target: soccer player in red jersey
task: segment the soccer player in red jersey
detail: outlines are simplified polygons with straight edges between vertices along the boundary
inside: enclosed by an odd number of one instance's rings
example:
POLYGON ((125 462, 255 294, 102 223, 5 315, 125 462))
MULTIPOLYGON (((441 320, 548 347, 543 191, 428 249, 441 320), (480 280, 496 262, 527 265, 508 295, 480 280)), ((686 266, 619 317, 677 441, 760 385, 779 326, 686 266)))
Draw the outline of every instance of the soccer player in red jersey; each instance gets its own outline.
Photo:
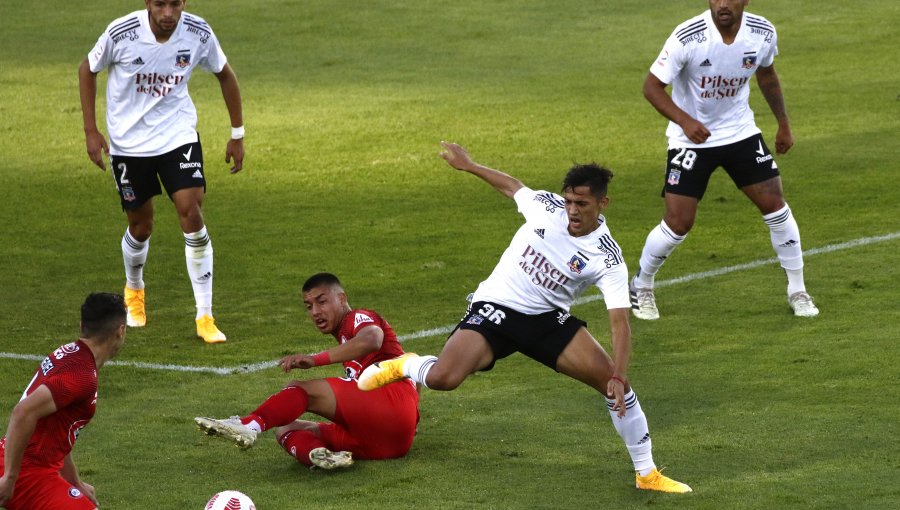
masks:
POLYGON ((279 360, 284 372, 337 363, 343 364, 346 377, 291 381, 283 390, 273 395, 248 415, 226 419, 194 418, 198 426, 209 434, 228 438, 244 449, 254 444, 259 433, 275 428, 276 438, 283 448, 304 465, 330 469, 349 466, 354 458, 371 460, 404 457, 412 445, 418 421, 418 393, 415 384, 408 380, 399 381, 372 392, 358 390, 356 378, 369 365, 403 355, 403 350, 391 326, 375 311, 352 308, 338 278, 331 273, 319 273, 310 277, 302 287, 303 302, 312 321, 321 332, 335 337, 339 345, 316 354, 294 354, 279 360), (297 420, 305 411, 327 418, 331 423, 297 420))
POLYGON ((95 292, 87 297, 81 308, 81 336, 77 341, 61 346, 43 360, 20 400, 12 412, 6 434, 0 442, 0 506, 10 510, 95 510, 98 506, 93 487, 81 480, 71 456, 71 451, 80 431, 89 423, 95 413, 97 398, 97 370, 115 356, 124 342, 126 330, 126 308, 122 295, 95 292))

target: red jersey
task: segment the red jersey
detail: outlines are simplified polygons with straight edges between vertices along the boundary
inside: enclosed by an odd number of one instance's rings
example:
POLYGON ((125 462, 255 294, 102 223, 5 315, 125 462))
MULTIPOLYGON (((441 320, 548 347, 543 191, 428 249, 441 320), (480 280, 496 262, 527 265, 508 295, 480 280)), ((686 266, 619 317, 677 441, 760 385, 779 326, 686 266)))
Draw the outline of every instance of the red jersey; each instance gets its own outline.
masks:
POLYGON ((395 333, 387 321, 374 311, 363 309, 354 309, 347 313, 342 322, 336 337, 341 344, 356 336, 361 329, 370 326, 376 326, 383 330, 384 336, 381 348, 377 351, 360 358, 344 362, 343 365, 348 377, 355 380, 364 369, 373 363, 397 357, 404 353, 395 333))
POLYGON ((51 393, 58 411, 39 420, 24 453, 22 467, 48 467, 61 470, 66 455, 70 453, 79 433, 90 421, 95 413, 97 397, 97 370, 93 354, 89 347, 80 340, 60 347, 42 361, 33 379, 23 394, 23 399, 41 385, 47 386, 51 393))

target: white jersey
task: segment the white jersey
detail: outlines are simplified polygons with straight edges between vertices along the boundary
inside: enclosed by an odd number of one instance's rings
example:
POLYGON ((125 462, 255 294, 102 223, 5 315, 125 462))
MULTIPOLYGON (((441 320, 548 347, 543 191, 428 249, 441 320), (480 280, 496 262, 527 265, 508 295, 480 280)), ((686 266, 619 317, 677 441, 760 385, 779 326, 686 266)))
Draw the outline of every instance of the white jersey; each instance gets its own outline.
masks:
POLYGON ((740 141, 760 132, 749 104, 749 81, 759 67, 770 67, 778 53, 776 31, 772 24, 762 17, 744 12, 740 27, 733 43, 726 45, 714 23, 710 9, 679 25, 670 36, 658 58, 649 71, 663 82, 672 85, 672 99, 677 106, 707 127, 711 134, 707 141, 701 144, 692 143, 677 123, 670 122, 666 132, 670 148, 691 148, 720 146, 740 141))
POLYGON ((151 31, 148 10, 140 10, 113 21, 101 36, 88 56, 91 72, 98 73, 105 68, 109 69, 106 95, 107 103, 106 117, 111 154, 122 156, 153 156, 163 154, 185 144, 198 141, 196 109, 188 93, 188 81, 194 68, 198 65, 211 72, 218 73, 224 68, 227 60, 209 25, 199 17, 183 12, 175 30, 168 41, 159 44, 151 31))
POLYGON ((537 314, 560 309, 568 312, 573 301, 590 285, 596 285, 603 294, 607 308, 629 308, 628 273, 620 248, 610 235, 605 219, 601 215, 599 228, 582 237, 574 237, 567 231, 568 221, 564 199, 559 195, 546 191, 535 191, 523 186, 513 197, 526 221, 518 230, 490 276, 479 285, 473 296, 473 301, 488 301, 504 305, 525 314, 537 314))

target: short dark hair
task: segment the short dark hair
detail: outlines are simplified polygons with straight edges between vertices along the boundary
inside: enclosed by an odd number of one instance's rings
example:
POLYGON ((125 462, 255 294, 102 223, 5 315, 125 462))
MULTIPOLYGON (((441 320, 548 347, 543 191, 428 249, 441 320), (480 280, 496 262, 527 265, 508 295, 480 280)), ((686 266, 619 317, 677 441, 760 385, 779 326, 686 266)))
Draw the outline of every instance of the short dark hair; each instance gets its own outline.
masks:
POLYGON ((599 165, 594 162, 584 164, 575 163, 570 169, 563 180, 562 191, 581 186, 588 186, 592 194, 599 199, 607 196, 608 185, 613 177, 613 172, 609 169, 599 165))
POLYGON ((122 295, 111 293, 91 293, 87 297, 81 307, 81 328, 83 336, 94 338, 107 336, 124 323, 127 315, 127 309, 122 295))
POLYGON ((321 272, 313 275, 306 280, 301 289, 303 293, 308 292, 317 287, 324 285, 342 287, 341 283, 338 278, 338 277, 333 274, 325 272, 321 272))

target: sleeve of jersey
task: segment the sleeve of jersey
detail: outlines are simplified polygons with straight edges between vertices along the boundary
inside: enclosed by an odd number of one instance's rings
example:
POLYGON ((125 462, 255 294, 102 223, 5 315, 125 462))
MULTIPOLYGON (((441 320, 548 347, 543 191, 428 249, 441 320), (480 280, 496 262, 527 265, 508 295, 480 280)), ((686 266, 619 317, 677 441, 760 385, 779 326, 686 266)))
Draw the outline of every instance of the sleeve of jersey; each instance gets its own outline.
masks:
POLYGON ((355 337, 360 330, 368 326, 378 326, 379 324, 378 317, 365 311, 358 310, 354 312, 354 323, 352 331, 352 335, 355 337))
POLYGON ((548 211, 552 209, 564 208, 564 204, 559 196, 547 191, 536 191, 524 186, 514 194, 513 198, 517 205, 519 213, 523 215, 527 221, 535 220, 548 215, 548 211))
POLYGON ((683 47, 673 32, 667 40, 661 52, 650 68, 651 73, 664 83, 668 84, 672 83, 683 67, 683 47))
POLYGON ((607 309, 626 308, 631 308, 628 284, 628 271, 625 263, 614 266, 602 276, 596 285, 602 292, 607 309))
POLYGON ((227 62, 227 59, 223 51, 215 34, 211 32, 208 42, 208 49, 205 57, 201 62, 202 67, 208 71, 213 73, 217 73, 221 72, 227 62))
POLYGON ((88 60, 91 72, 98 73, 109 66, 112 62, 112 57, 114 45, 106 30, 99 38, 95 45, 88 55, 88 60))
POLYGON ((767 54, 763 56, 758 64, 761 67, 769 67, 773 65, 775 57, 778 55, 777 40, 777 34, 773 30, 772 40, 768 47, 769 52, 768 50, 767 54))
POLYGON ((61 371, 54 374, 52 372, 42 383, 50 390, 57 408, 60 409, 67 407, 72 403, 83 399, 93 397, 94 390, 89 383, 89 377, 83 376, 78 372, 61 371))

